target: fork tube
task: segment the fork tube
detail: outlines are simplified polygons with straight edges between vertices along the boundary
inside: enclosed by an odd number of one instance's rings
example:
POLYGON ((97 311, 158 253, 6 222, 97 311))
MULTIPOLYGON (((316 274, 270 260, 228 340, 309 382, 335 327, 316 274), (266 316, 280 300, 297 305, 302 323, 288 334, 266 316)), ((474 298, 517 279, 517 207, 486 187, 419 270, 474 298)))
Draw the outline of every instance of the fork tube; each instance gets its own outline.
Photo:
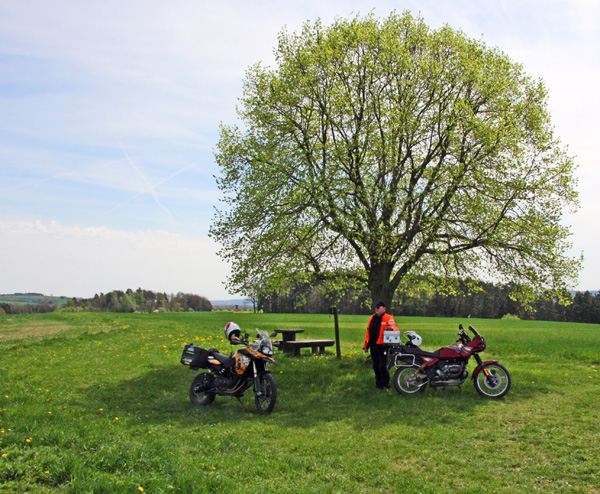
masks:
POLYGON ((260 387, 260 383, 257 378, 258 375, 256 361, 254 360, 251 362, 253 363, 254 377, 254 389, 255 395, 259 396, 262 394, 262 390, 260 387))
POLYGON ((489 377, 489 371, 484 367, 483 366, 483 362, 481 358, 477 352, 475 355, 474 353, 474 357, 477 362, 479 366, 482 366, 482 369, 486 377, 489 377))

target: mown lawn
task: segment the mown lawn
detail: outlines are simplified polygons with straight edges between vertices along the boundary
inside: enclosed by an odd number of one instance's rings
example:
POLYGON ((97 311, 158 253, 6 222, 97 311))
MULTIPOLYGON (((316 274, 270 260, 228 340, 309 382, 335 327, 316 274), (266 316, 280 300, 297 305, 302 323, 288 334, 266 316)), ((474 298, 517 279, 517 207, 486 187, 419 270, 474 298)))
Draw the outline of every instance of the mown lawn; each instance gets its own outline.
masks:
POLYGON ((414 398, 375 390, 372 371, 361 349, 367 317, 340 316, 343 359, 337 360, 333 348, 324 356, 312 356, 307 349, 300 359, 277 355, 278 365, 272 368, 280 390, 277 406, 269 417, 257 414, 251 392, 240 403, 234 398, 218 397, 210 408, 196 409, 188 401, 188 387, 196 373, 179 364, 182 347, 188 342, 229 352, 221 328, 232 318, 246 330, 302 327, 306 338, 333 338, 333 317, 325 315, 277 315, 217 313, 188 313, 147 315, 54 313, 43 315, 0 316, 0 492, 65 493, 341 493, 482 493, 493 492, 600 493, 600 374, 600 326, 515 321, 400 318, 401 329, 416 329, 424 339, 424 348, 433 349, 454 342, 459 322, 476 326, 489 342, 484 359, 498 359, 512 372, 513 386, 507 397, 496 402, 479 396, 470 382, 461 389, 429 390, 414 398))

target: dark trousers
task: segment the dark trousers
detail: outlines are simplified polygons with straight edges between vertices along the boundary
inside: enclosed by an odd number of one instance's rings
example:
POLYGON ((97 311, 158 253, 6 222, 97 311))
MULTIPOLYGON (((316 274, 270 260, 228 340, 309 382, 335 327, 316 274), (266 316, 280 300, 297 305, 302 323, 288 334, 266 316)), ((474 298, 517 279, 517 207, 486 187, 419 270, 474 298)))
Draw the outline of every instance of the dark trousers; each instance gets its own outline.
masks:
POLYGON ((390 376, 387 367, 387 348, 382 345, 370 345, 370 351, 373 367, 375 373, 376 387, 382 389, 390 386, 390 376))

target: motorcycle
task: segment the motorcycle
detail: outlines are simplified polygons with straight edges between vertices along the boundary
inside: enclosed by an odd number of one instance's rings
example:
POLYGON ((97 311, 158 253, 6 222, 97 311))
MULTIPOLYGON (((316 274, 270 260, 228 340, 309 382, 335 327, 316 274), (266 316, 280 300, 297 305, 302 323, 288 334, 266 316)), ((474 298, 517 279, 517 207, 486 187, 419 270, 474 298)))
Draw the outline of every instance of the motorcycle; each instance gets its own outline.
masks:
POLYGON ((268 369, 268 364, 277 364, 273 357, 272 335, 262 330, 257 330, 257 339, 250 343, 248 333, 235 338, 229 338, 232 344, 245 345, 230 356, 222 354, 213 348, 207 350, 191 344, 185 345, 180 362, 194 370, 205 369, 209 371, 198 374, 192 382, 189 393, 191 402, 195 405, 204 406, 210 405, 217 395, 222 396, 234 396, 241 399, 247 389, 253 386, 256 407, 260 413, 270 413, 274 409, 277 397, 277 386, 274 378, 268 369))
POLYGON ((457 343, 432 352, 428 352, 419 348, 421 337, 413 331, 404 332, 409 342, 405 345, 392 345, 389 350, 390 360, 388 368, 397 367, 393 377, 393 384, 399 394, 410 395, 423 392, 428 383, 431 387, 461 386, 468 377, 467 364, 470 358, 474 357, 478 365, 473 372, 472 377, 476 391, 483 396, 491 398, 500 398, 507 394, 511 385, 511 377, 509 371, 495 360, 483 361, 479 354, 485 350, 486 344, 484 337, 471 325, 468 329, 475 335, 472 339, 464 330, 460 323, 457 343))

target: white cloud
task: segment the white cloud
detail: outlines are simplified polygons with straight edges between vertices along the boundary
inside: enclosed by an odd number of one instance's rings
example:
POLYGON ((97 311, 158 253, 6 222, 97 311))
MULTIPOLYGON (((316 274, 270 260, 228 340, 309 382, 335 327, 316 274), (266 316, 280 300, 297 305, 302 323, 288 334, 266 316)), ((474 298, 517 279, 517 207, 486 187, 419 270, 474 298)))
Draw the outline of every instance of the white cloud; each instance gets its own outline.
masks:
POLYGON ((120 231, 102 227, 83 227, 52 222, 0 221, 0 258, 6 260, 0 280, 0 293, 38 291, 47 294, 90 297, 95 293, 139 288, 175 293, 179 291, 199 294, 212 299, 229 298, 221 282, 229 267, 216 256, 217 247, 210 239, 190 237, 158 230, 134 231, 120 231))

